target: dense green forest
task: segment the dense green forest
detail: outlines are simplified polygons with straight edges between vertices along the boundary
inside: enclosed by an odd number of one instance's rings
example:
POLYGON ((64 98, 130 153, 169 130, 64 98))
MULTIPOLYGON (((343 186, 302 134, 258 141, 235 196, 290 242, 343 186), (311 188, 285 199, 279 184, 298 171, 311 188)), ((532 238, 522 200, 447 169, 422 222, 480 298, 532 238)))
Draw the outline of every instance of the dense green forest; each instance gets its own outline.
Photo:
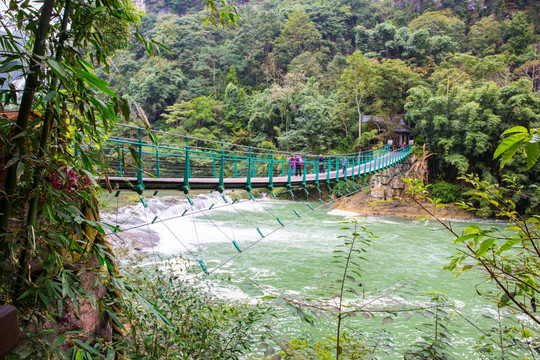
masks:
MULTIPOLYGON (((139 32, 167 47, 157 56, 148 55, 141 43, 134 43, 115 57, 106 75, 104 68, 100 74, 123 96, 140 104, 145 111, 153 128, 198 137, 286 151, 317 153, 348 152, 366 148, 387 138, 395 126, 389 122, 382 131, 367 121, 358 129, 361 115, 374 115, 386 118, 403 115, 408 125, 415 129, 416 144, 427 143, 429 151, 437 153, 441 179, 454 182, 460 173, 473 172, 493 181, 501 181, 506 175, 517 178, 519 185, 529 186, 540 175, 538 167, 525 173, 523 157, 516 157, 502 172, 492 155, 504 131, 514 126, 537 127, 540 122, 540 82, 539 3, 534 1, 366 1, 334 0, 330 1, 251 1, 238 4, 239 17, 238 26, 219 28, 203 24, 204 12, 197 1, 147 1, 147 13, 141 20, 139 32)), ((523 206, 532 210, 531 204, 521 200, 523 206)))

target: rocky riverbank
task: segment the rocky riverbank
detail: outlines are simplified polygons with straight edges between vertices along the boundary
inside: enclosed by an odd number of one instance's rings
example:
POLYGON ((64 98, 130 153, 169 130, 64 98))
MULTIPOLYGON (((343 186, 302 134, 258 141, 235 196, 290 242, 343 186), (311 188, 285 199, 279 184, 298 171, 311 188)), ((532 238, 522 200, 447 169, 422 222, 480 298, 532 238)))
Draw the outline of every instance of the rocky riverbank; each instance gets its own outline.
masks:
MULTIPOLYGON (((426 216, 428 215, 422 207, 406 196, 400 197, 396 196, 383 199, 379 199, 373 198, 370 190, 366 190, 354 195, 340 199, 335 203, 335 207, 340 209, 357 213, 364 216, 380 215, 381 216, 395 216, 404 218, 413 219, 423 215, 426 216)), ((453 204, 449 204, 438 209, 436 213, 441 219, 461 219, 474 218, 474 215, 460 208, 453 204)), ((422 205, 429 209, 433 209, 433 205, 427 201, 423 201, 422 205)))

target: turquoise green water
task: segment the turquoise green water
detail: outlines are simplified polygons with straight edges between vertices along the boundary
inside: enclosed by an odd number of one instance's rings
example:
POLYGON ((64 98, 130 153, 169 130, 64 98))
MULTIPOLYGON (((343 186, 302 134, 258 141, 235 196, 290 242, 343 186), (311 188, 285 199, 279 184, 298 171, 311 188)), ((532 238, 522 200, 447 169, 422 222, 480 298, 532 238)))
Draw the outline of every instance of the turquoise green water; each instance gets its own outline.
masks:
MULTIPOLYGON (((260 202, 246 202, 235 206, 244 216, 229 208, 217 208, 205 213, 209 216, 197 215, 168 221, 166 229, 162 224, 156 224, 153 229, 160 237, 160 243, 154 250, 165 255, 185 254, 184 245, 198 258, 203 259, 210 271, 237 253, 230 240, 234 238, 243 250, 260 238, 255 225, 266 235, 279 228, 243 253, 226 263, 209 278, 215 294, 233 301, 259 302, 261 295, 248 291, 250 281, 274 294, 284 294, 322 300, 330 297, 319 295, 326 292, 325 287, 336 279, 333 250, 344 241, 339 235, 350 235, 350 231, 341 230, 344 221, 353 214, 327 208, 311 211, 304 203, 264 200, 260 202), (286 226, 282 229, 274 216, 279 217, 286 226), (303 216, 298 219, 293 209, 303 216)), ((419 308, 432 305, 430 293, 434 291, 444 293, 450 303, 470 321, 485 328, 492 324, 497 312, 495 307, 477 295, 475 286, 483 281, 483 274, 471 272, 456 279, 451 273, 441 268, 449 262, 449 257, 457 251, 453 244, 452 235, 435 222, 425 223, 386 217, 357 217, 359 223, 377 236, 365 250, 366 261, 360 261, 362 277, 353 286, 359 296, 348 294, 347 304, 373 309, 419 308), (395 290, 398 284, 408 284, 403 288, 395 290)), ((386 330, 394 348, 385 358, 392 359, 410 347, 426 328, 421 324, 433 322, 418 312, 392 315, 394 321, 383 325, 382 319, 389 314, 376 315, 368 320, 361 316, 347 319, 345 326, 372 335, 382 329, 386 330)), ((286 308, 275 306, 277 319, 271 320, 272 327, 280 334, 289 338, 308 336, 317 338, 335 331, 335 318, 316 320, 314 327, 302 322, 286 308)), ((456 359, 479 359, 473 348, 480 332, 455 313, 451 311, 452 353, 456 359)), ((452 226, 459 232, 470 223, 464 222, 452 222, 452 226)), ((165 218, 182 212, 171 208, 161 216, 165 218)), ((197 205, 208 209, 210 203, 219 201, 213 199, 201 202, 197 205)))
MULTIPOLYGON (((431 305, 431 291, 442 292, 466 316, 475 322, 485 322, 482 315, 491 314, 484 299, 477 297, 474 285, 482 279, 467 275, 456 280, 452 274, 442 268, 455 251, 451 235, 434 223, 426 225, 410 221, 391 218, 370 217, 358 219, 359 223, 377 236, 366 249, 365 257, 368 261, 361 261, 362 271, 361 286, 355 285, 360 297, 348 295, 351 301, 360 305, 374 301, 373 308, 413 308, 431 305), (395 291, 396 284, 411 283, 404 289, 395 291), (414 296, 406 295, 404 291, 413 292, 414 296)), ((247 278, 277 293, 317 297, 331 281, 337 278, 332 269, 333 251, 343 240, 338 235, 349 235, 350 231, 340 230, 347 215, 339 211, 317 211, 265 239, 241 256, 237 257, 222 269, 221 273, 227 273, 235 281, 242 282, 247 278)), ((383 325, 381 320, 388 315, 382 314, 368 320, 360 316, 344 324, 368 333, 374 333, 383 328, 388 331, 396 349, 407 349, 421 333, 417 328, 431 321, 413 311, 413 317, 408 320, 398 314, 392 323, 383 325)), ((314 334, 315 338, 328 332, 336 321, 320 320, 312 327, 302 322, 287 310, 282 310, 280 319, 273 325, 293 336, 301 337, 303 333, 314 334)), ((457 325, 452 327, 456 347, 453 351, 457 358, 476 359, 472 352, 477 331, 453 315, 457 325)), ((229 244, 214 243, 205 245, 203 250, 210 265, 213 259, 223 259, 224 253, 230 253, 229 244)), ((298 208, 299 204, 273 203, 271 209, 282 214, 290 213, 292 208, 298 208)), ((259 224, 264 222, 265 213, 255 213, 251 218, 259 224)), ((456 228, 465 227, 466 223, 457 223, 456 228)), ((240 246, 244 246, 250 242, 239 240, 240 246)))

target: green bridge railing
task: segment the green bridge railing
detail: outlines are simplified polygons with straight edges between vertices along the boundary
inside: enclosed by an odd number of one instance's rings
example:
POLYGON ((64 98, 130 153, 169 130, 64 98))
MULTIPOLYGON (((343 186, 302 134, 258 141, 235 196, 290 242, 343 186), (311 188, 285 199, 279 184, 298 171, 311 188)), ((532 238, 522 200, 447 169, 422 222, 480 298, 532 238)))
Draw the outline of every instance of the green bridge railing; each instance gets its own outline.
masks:
POLYGON ((291 153, 185 136, 159 131, 152 131, 150 136, 144 129, 118 124, 119 128, 124 126, 126 135, 108 137, 108 146, 103 148, 105 158, 111 168, 109 176, 136 179, 136 190, 144 190, 145 179, 179 179, 185 192, 193 187, 194 179, 199 179, 199 188, 215 187, 216 190, 224 191, 226 179, 239 179, 235 184, 249 190, 253 187, 266 187, 272 189, 278 178, 281 185, 286 178, 285 186, 289 187, 293 184, 328 183, 342 179, 354 178, 382 170, 402 161, 409 155, 410 146, 401 147, 393 151, 390 145, 357 153, 330 155, 323 155, 324 159, 322 166, 325 170, 320 172, 319 154, 295 153, 303 158, 301 176, 295 176, 290 159, 291 153), (207 186, 203 186, 204 179, 216 179, 207 186), (253 183, 255 178, 265 178, 262 182, 253 183))

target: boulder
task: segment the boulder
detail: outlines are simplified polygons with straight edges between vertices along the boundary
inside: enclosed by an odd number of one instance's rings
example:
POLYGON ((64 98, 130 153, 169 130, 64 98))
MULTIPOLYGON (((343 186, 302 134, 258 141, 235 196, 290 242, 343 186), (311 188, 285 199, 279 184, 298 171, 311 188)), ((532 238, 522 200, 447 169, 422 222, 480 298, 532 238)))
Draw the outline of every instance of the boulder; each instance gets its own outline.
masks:
POLYGON ((390 183, 390 187, 393 189, 403 189, 405 188, 405 184, 401 179, 401 177, 395 177, 397 178, 393 178, 390 183))
POLYGON ((370 194, 373 199, 382 200, 384 200, 386 197, 386 187, 384 186, 378 185, 380 186, 373 186, 371 189, 370 194))

